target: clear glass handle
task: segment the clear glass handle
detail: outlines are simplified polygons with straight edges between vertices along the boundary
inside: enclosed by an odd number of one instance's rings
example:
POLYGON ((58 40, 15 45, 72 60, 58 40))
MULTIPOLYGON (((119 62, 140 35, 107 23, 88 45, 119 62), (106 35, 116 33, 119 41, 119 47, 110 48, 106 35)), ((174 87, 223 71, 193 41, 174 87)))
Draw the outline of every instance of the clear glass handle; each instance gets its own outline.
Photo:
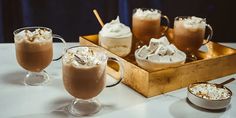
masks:
POLYGON ((160 16, 164 19, 166 19, 167 23, 166 27, 165 28, 163 33, 166 33, 168 30, 170 26, 170 22, 168 17, 166 15, 162 15, 160 16))
POLYGON ((57 39, 61 40, 64 46, 63 45, 63 50, 61 56, 60 56, 57 58, 53 59, 53 61, 56 61, 61 59, 63 55, 64 51, 65 53, 66 47, 66 43, 64 39, 59 35, 55 34, 52 35, 53 38, 57 38, 57 39))
POLYGON ((203 43, 203 45, 207 44, 212 38, 213 34, 213 30, 211 26, 208 24, 206 24, 206 27, 209 28, 210 32, 209 35, 208 35, 205 43, 203 43))
POLYGON ((121 64, 121 60, 120 62, 117 58, 111 57, 110 58, 109 56, 108 61, 113 61, 119 64, 120 71, 119 69, 120 73, 120 78, 116 83, 109 85, 105 86, 107 87, 113 87, 117 85, 123 80, 124 76, 124 68, 122 62, 121 64))

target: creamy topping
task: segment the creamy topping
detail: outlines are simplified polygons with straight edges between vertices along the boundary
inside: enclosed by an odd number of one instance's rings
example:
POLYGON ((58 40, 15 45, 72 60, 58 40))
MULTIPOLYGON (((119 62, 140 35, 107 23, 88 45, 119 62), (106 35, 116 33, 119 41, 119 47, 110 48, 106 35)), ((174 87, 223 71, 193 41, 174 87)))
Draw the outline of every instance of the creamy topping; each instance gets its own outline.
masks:
POLYGON ((130 36, 132 35, 131 31, 129 27, 125 25, 120 22, 119 17, 117 17, 116 20, 112 20, 110 23, 106 23, 103 27, 101 31, 100 30, 99 34, 105 37, 121 38, 130 36))
POLYGON ((138 17, 142 19, 160 19, 161 15, 161 12, 159 10, 155 9, 149 9, 143 10, 145 9, 138 8, 134 14, 135 17, 138 17))
POLYGON ((204 28, 206 23, 204 19, 197 17, 193 16, 191 17, 180 19, 179 20, 183 22, 184 26, 187 28, 196 29, 200 28, 204 28))
POLYGON ((77 48, 69 49, 65 55, 64 56, 63 62, 68 64, 72 64, 73 66, 77 67, 92 66, 101 64, 105 58, 106 58, 104 54, 96 52, 95 52, 91 49, 87 47, 79 47, 77 48))
POLYGON ((229 98, 231 96, 230 91, 225 88, 219 88, 215 85, 213 84, 209 84, 203 83, 201 84, 196 84, 191 87, 190 86, 190 91, 191 93, 196 95, 197 96, 205 99, 214 100, 220 100, 229 98))
POLYGON ((168 63, 173 62, 177 62, 185 60, 186 56, 184 53, 179 50, 172 44, 170 44, 166 37, 160 37, 162 38, 158 39, 153 38, 151 39, 148 48, 146 45, 142 47, 142 48, 138 50, 137 55, 140 59, 149 60, 147 61, 154 62, 163 62, 168 63))
POLYGON ((30 32, 32 31, 27 30, 23 30, 20 32, 16 34, 15 35, 14 39, 18 41, 25 40, 25 41, 34 42, 42 42, 47 40, 51 40, 52 39, 52 35, 50 31, 42 29, 35 29, 37 30, 30 32))

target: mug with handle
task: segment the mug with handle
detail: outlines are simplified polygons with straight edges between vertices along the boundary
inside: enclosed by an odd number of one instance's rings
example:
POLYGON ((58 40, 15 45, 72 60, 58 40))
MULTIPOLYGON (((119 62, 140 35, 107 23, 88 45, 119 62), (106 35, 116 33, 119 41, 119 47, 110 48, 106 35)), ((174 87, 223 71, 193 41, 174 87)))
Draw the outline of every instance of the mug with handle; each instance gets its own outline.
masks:
POLYGON ((79 116, 90 115, 97 113, 101 109, 101 105, 100 103, 96 98, 96 96, 100 94, 102 90, 106 87, 106 88, 113 87, 117 85, 121 82, 124 77, 124 68, 122 62, 118 59, 114 57, 110 57, 105 54, 104 49, 100 47, 90 46, 75 46, 66 50, 66 51, 62 59, 62 63, 63 79, 64 86, 68 93, 74 97, 74 99, 71 103, 68 108, 69 113, 70 113, 75 116, 79 116), (106 84, 106 72, 107 62, 109 61, 113 61, 119 64, 120 77, 118 81, 113 84, 107 85, 106 84))
POLYGON ((62 42, 64 46, 63 45, 63 50, 67 49, 66 48, 66 43, 64 39, 60 36, 55 34, 53 34, 51 29, 46 27, 34 26, 36 27, 26 27, 20 28, 18 29, 13 32, 15 45, 16 57, 18 64, 23 68, 28 71, 28 73, 24 79, 24 83, 25 85, 36 86, 43 85, 49 82, 50 78, 48 74, 44 69, 53 61, 55 61, 59 60, 62 56, 62 54, 59 58, 53 59, 53 39, 60 39, 62 42))

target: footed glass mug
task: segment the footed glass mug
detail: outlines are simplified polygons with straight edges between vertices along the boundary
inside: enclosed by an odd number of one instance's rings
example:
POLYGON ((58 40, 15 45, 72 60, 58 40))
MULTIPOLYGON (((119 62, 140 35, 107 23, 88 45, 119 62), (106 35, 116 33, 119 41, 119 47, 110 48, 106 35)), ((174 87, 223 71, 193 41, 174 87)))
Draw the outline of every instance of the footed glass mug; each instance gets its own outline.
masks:
POLYGON ((208 24, 206 24, 206 19, 193 16, 179 16, 175 18, 174 25, 173 34, 174 32, 174 37, 173 42, 175 46, 179 49, 183 51, 187 54, 187 59, 191 61, 197 60, 196 54, 199 48, 203 45, 207 44, 211 39, 213 35, 213 31, 212 27, 208 24), (206 27, 211 31, 209 32, 205 42, 204 41, 206 27))
POLYGON ((88 46, 74 46, 76 47, 72 47, 67 50, 63 57, 62 62, 63 80, 64 86, 67 91, 71 95, 75 98, 72 102, 68 107, 68 111, 74 116, 84 116, 91 115, 96 113, 101 110, 101 105, 100 103, 95 97, 100 94, 101 91, 106 87, 112 87, 120 83, 124 77, 123 65, 118 59, 113 57, 109 57, 105 54, 104 49, 98 47, 88 46), (106 71, 107 61, 113 61, 119 64, 120 68, 120 78, 116 83, 109 85, 105 85, 106 79, 106 71))
POLYGON ((62 54, 59 58, 53 59, 53 38, 55 38, 59 39, 63 42, 64 46, 64 50, 65 48, 66 43, 64 40, 61 36, 54 34, 52 34, 52 30, 48 28, 44 27, 34 26, 36 27, 26 27, 20 28, 16 30, 13 32, 15 45, 16 57, 18 64, 23 68, 28 71, 28 73, 24 79, 24 84, 27 85, 36 86, 43 85, 49 82, 50 78, 48 74, 44 69, 53 61, 59 60, 62 56, 62 54))
POLYGON ((143 45, 148 44, 151 38, 160 38, 167 30, 168 32, 169 24, 170 24, 169 19, 166 15, 162 15, 160 10, 154 9, 141 8, 137 8, 133 10, 132 23, 132 30, 135 40, 135 46, 133 47, 137 48, 143 45), (161 20, 164 19, 167 21, 167 24, 163 32, 162 33, 161 20))

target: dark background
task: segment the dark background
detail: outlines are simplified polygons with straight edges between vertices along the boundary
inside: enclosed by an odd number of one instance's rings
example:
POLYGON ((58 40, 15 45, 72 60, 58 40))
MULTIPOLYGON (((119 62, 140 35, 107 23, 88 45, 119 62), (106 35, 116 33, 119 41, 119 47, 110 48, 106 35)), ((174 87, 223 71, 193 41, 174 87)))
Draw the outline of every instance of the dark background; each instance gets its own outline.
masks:
POLYGON ((213 41, 218 42, 236 42, 236 30, 234 29, 236 25, 236 12, 235 14, 236 8, 234 4, 233 5, 233 0, 0 0, 0 42, 13 42, 13 36, 12 32, 16 29, 21 27, 30 26, 43 26, 48 27, 52 29, 54 33, 58 34, 65 38, 66 41, 70 42, 70 41, 74 42, 78 41, 79 36, 83 35, 92 34, 97 34, 101 28, 94 15, 92 11, 94 8, 97 9, 100 15, 104 22, 108 22, 113 19, 115 19, 118 14, 122 22, 127 25, 131 27, 131 19, 133 7, 134 8, 140 7, 145 8, 156 8, 162 11, 162 13, 168 16, 171 22, 171 28, 173 25, 174 17, 183 15, 185 16, 192 15, 206 18, 208 23, 213 27, 214 31, 213 41))

